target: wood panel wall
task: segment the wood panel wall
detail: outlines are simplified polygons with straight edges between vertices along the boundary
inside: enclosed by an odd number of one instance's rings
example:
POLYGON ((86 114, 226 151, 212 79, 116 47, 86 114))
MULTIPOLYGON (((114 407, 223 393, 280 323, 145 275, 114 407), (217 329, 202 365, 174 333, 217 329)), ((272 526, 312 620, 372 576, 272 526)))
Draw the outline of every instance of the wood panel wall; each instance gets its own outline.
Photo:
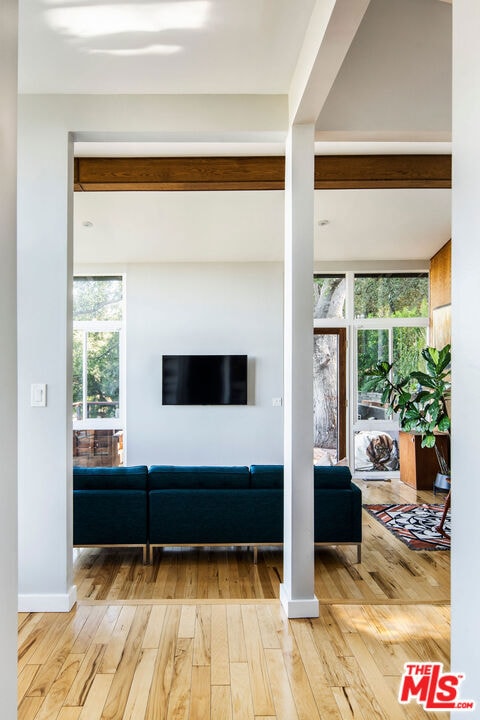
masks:
POLYGON ((451 304, 451 239, 431 258, 430 265, 430 328, 431 334, 433 327, 433 311, 437 308, 451 304))
POLYGON ((451 303, 451 239, 431 258, 430 265, 430 305, 432 309, 451 303))

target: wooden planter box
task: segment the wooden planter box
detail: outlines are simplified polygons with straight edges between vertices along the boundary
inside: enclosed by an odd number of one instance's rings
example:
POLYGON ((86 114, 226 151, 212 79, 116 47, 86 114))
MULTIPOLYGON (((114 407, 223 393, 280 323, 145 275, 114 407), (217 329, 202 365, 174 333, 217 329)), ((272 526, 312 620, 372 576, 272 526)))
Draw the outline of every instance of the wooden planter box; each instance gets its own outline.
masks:
MULTIPOLYGON (((422 435, 416 433, 400 431, 399 438, 400 476, 401 480, 410 486, 418 490, 432 490, 436 475, 439 471, 439 467, 438 462, 434 448, 421 448, 422 435)), ((449 457, 449 439, 448 435, 438 435, 436 442, 448 461, 449 457)))

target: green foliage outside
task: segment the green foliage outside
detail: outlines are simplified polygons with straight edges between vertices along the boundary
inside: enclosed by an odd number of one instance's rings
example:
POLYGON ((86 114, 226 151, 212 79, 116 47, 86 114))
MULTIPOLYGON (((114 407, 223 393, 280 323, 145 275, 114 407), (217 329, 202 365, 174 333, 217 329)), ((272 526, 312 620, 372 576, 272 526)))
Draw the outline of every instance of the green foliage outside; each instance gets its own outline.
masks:
POLYGON ((83 331, 75 330, 73 334, 73 401, 74 405, 82 402, 83 396, 83 331))
POLYGON ((382 392, 382 402, 388 405, 390 411, 399 414, 400 425, 404 430, 422 433, 422 447, 434 447, 436 442, 435 432, 450 432, 450 421, 447 404, 450 397, 451 384, 450 379, 451 351, 450 344, 440 350, 428 346, 421 351, 426 370, 414 370, 402 377, 392 363, 382 360, 367 371, 371 387, 382 392), (417 389, 412 393, 409 389, 413 380, 417 389))
MULTIPOLYGON (((405 376, 413 369, 424 369, 425 363, 422 355, 422 351, 426 344, 426 327, 394 327, 392 331, 393 335, 393 358, 400 375, 405 376)), ((389 331, 385 329, 360 329, 358 333, 357 361, 358 373, 358 392, 368 392, 371 388, 367 371, 381 359, 389 357, 389 346, 388 337, 389 331)), ((412 380, 409 389, 414 390, 415 384, 412 380)))
MULTIPOLYGON (((88 418, 108 418, 115 417, 119 399, 119 334, 116 330, 111 332, 87 332, 87 390, 88 418)), ((75 331, 73 354, 73 404, 83 402, 83 331, 75 331)))
POLYGON ((394 318, 417 317, 428 317, 428 276, 424 273, 416 275, 402 274, 380 275, 359 275, 355 277, 354 294, 354 313, 356 318, 394 318))
POLYGON ((122 320, 122 277, 75 277, 73 287, 73 319, 77 321, 102 320, 122 320))
MULTIPOLYGON (((414 276, 388 275, 357 276, 355 280, 354 303, 356 317, 375 318, 404 318, 428 316, 428 277, 424 274, 414 276)), ((405 376, 413 369, 425 369, 425 362, 422 355, 422 351, 426 343, 426 329, 422 327, 393 327, 393 359, 400 375, 405 376)), ((389 357, 388 330, 365 329, 358 332, 358 392, 365 392, 371 389, 366 371, 380 360, 389 357)), ((410 380, 410 389, 414 390, 414 381, 410 380)))
POLYGON ((357 375, 358 392, 361 393, 367 391, 368 385, 367 370, 377 363, 380 358, 389 356, 388 330, 384 329, 359 329, 357 335, 357 375))

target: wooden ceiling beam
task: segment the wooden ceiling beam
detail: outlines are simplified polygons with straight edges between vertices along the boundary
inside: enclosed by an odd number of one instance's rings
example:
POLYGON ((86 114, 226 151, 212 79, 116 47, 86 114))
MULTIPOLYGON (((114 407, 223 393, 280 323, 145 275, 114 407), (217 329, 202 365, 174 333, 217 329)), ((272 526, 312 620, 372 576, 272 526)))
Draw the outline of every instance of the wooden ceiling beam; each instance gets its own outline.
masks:
POLYGON ((128 158, 78 158, 78 172, 76 183, 84 190, 98 191, 103 190, 229 190, 256 189, 269 190, 284 189, 284 160, 283 156, 267 157, 241 157, 184 157, 128 158))
MULTIPOLYGON (((214 190, 284 190, 285 165, 283 156, 241 157, 118 158, 76 158, 74 165, 74 191, 169 191, 214 190)), ((451 155, 344 155, 338 156, 315 156, 315 189, 420 188, 451 188, 451 155)))
POLYGON ((451 188, 451 155, 351 155, 349 156, 316 156, 315 161, 315 189, 349 189, 388 188, 392 189, 405 188, 451 188))

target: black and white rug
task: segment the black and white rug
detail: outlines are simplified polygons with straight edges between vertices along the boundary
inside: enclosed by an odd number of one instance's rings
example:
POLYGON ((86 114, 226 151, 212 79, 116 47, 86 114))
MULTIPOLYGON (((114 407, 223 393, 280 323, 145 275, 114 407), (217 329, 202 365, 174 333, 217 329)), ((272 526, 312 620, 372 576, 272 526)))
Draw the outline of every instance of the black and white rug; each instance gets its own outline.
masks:
MULTIPOLYGON (((380 504, 376 505, 363 505, 366 510, 412 550, 450 550, 450 539, 437 531, 444 509, 444 504, 427 505, 407 504, 393 505, 380 504)), ((450 537, 450 509, 447 514, 444 529, 450 537)))

